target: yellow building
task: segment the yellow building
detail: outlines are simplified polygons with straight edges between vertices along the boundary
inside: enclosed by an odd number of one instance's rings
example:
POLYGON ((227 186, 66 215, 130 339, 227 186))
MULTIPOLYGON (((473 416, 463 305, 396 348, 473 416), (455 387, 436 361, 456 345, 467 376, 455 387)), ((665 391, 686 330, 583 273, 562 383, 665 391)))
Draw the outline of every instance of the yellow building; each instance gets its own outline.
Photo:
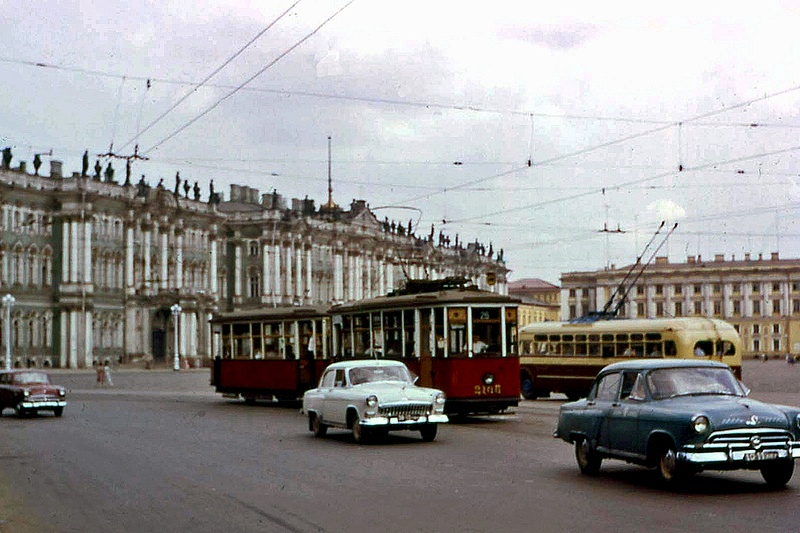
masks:
MULTIPOLYGON (((770 357, 783 357, 788 353, 800 356, 800 259, 780 259, 777 252, 769 256, 745 254, 744 259, 726 258, 719 253, 711 260, 703 260, 701 256, 688 256, 686 263, 670 263, 667 257, 657 257, 655 262, 647 267, 627 295, 618 316, 633 318, 700 316, 721 318, 733 324, 740 333, 746 356, 766 355, 770 357)), ((584 315, 590 311, 601 310, 631 268, 630 266, 587 272, 572 272, 561 274, 561 318, 566 320, 584 315)))
POLYGON ((518 322, 521 327, 534 322, 538 322, 559 320, 560 314, 560 307, 561 289, 557 286, 543 280, 535 278, 529 278, 516 281, 508 282, 508 294, 521 299, 522 301, 518 309, 518 322))

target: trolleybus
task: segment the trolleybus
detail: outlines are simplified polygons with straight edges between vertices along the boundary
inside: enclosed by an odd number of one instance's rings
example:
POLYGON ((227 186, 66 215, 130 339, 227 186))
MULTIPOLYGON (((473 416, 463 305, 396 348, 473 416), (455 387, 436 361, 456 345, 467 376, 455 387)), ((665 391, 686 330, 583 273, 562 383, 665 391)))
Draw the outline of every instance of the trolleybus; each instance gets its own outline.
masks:
POLYGON ((216 391, 228 397, 242 397, 248 404, 259 400, 296 401, 305 391, 315 386, 323 370, 330 361, 330 320, 326 306, 293 306, 239 311, 220 314, 211 319, 214 355, 211 382, 216 391))
POLYGON ((730 323, 717 319, 700 317, 685 318, 576 320, 571 322, 543 322, 530 324, 520 328, 519 337, 520 367, 520 388, 524 398, 529 399, 548 396, 552 392, 564 392, 571 400, 586 395, 599 370, 609 364, 634 357, 699 358, 719 360, 729 365, 741 379, 742 346, 738 332, 730 323))
POLYGON ((336 359, 357 358, 386 358, 403 361, 419 378, 420 385, 440 389, 446 394, 445 412, 449 415, 499 413, 519 403, 519 359, 517 355, 517 319, 518 299, 478 289, 465 279, 449 278, 443 280, 410 280, 404 289, 385 296, 333 306, 330 311, 333 322, 332 348, 336 359))

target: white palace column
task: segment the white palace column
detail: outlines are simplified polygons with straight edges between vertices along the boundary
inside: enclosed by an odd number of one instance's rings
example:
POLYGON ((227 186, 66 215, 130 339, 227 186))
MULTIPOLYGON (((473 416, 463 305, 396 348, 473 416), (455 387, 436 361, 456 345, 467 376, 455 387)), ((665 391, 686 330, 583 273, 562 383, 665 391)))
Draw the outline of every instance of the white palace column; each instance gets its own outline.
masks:
POLYGON ((314 251, 319 249, 313 242, 306 250, 306 257, 305 255, 306 265, 305 271, 306 279, 306 289, 304 297, 306 304, 312 304, 315 296, 319 289, 315 289, 313 286, 313 274, 312 276, 313 255, 314 251))
POLYGON ((292 248, 291 243, 287 243, 285 247, 285 294, 287 299, 287 303, 292 304, 292 297, 294 293, 293 288, 292 263, 293 256, 292 255, 292 248))
POLYGON ((168 228, 166 224, 159 225, 160 250, 159 248, 160 256, 160 279, 159 288, 163 290, 168 289, 168 280, 169 276, 168 269, 168 228))
POLYGON ((84 261, 82 283, 84 284, 83 293, 84 304, 82 316, 84 329, 84 341, 82 363, 87 367, 91 367, 93 360, 93 314, 91 306, 87 307, 85 304, 86 293, 92 291, 92 217, 88 217, 84 222, 83 257, 84 261))
POLYGON ((143 261, 142 284, 145 289, 145 293, 148 293, 152 285, 152 267, 151 263, 152 233, 153 226, 150 224, 143 224, 141 228, 143 235, 143 250, 142 248, 143 261))
POLYGON ((282 297, 281 278, 280 276, 281 272, 281 252, 280 254, 281 247, 278 243, 273 246, 273 258, 274 262, 273 275, 273 284, 272 284, 274 293, 273 300, 273 305, 280 305, 282 297))
POLYGON ((341 250, 337 250, 332 247, 331 250, 334 259, 333 286, 333 294, 334 300, 337 304, 342 301, 344 296, 343 258, 341 250))
POLYGON ((298 241, 294 251, 296 272, 295 279, 296 292, 295 293, 297 303, 303 303, 304 299, 304 283, 305 279, 303 273, 304 248, 302 241, 298 241))
POLYGON ((125 294, 130 296, 135 294, 134 277, 134 251, 135 246, 134 237, 134 229, 132 224, 130 221, 125 230, 125 294))
POLYGON ((347 297, 348 301, 354 301, 356 298, 356 266, 355 255, 348 250, 347 253, 348 281, 349 281, 348 286, 347 297))
POLYGON ((68 280, 71 284, 79 281, 77 274, 78 273, 79 257, 78 221, 72 221, 69 223, 70 231, 71 247, 69 251, 70 259, 70 275, 68 280))
POLYGON ((218 239, 214 228, 209 236, 210 246, 210 255, 209 280, 209 285, 212 297, 216 300, 219 300, 218 287, 218 239))
POLYGON ((386 293, 386 266, 384 257, 377 258, 378 291, 380 296, 387 294, 386 293))
POLYGON ((270 258, 270 247, 266 242, 262 244, 262 284, 261 303, 266 304, 271 303, 270 297, 272 290, 272 284, 270 258))
POLYGON ((183 229, 176 228, 175 233, 175 238, 176 242, 175 249, 175 289, 180 293, 183 287, 183 253, 184 233, 183 229))
POLYGON ((243 283, 242 268, 242 248, 243 246, 242 242, 236 242, 234 246, 234 302, 239 304, 242 300, 242 287, 243 283))
POLYGON ((373 294, 372 275, 372 270, 373 260, 371 255, 365 255, 362 260, 362 273, 363 281, 362 286, 364 287, 363 292, 363 298, 371 298, 375 295, 373 294))
POLYGON ((389 259, 386 264, 386 292, 388 293, 394 289, 394 265, 391 261, 391 259, 389 259))

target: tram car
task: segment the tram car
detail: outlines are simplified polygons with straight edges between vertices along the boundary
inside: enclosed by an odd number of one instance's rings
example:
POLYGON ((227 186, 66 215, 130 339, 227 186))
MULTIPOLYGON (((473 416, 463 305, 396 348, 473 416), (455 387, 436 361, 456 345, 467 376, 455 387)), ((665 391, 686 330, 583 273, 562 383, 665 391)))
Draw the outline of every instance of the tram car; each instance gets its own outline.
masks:
POLYGON ((518 299, 478 289, 466 279, 449 278, 442 280, 409 280, 404 288, 384 296, 334 306, 329 310, 332 320, 332 349, 335 360, 381 358, 403 361, 418 378, 417 384, 442 390, 446 394, 445 413, 452 415, 489 414, 500 413, 518 404, 520 391, 517 328, 518 299))
POLYGON ((241 398, 251 404, 259 400, 296 402, 305 391, 316 386, 324 368, 330 363, 330 319, 327 306, 289 306, 220 313, 211 320, 214 355, 211 382, 216 391, 230 398, 241 398))

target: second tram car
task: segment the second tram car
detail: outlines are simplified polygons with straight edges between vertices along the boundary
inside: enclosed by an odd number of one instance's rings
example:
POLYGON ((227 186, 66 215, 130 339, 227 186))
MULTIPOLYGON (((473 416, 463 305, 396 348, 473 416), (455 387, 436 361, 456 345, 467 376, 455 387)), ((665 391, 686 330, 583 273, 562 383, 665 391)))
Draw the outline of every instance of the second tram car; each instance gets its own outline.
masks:
POLYGON ((263 400, 296 401, 307 390, 315 386, 324 369, 330 362, 330 318, 327 313, 327 306, 294 306, 240 311, 219 314, 211 320, 214 355, 211 383, 217 392, 229 397, 241 397, 248 403, 263 400))
POLYGON ((449 278, 434 281, 410 280, 404 289, 385 296, 335 306, 330 309, 332 320, 332 350, 336 359, 359 358, 383 358, 401 360, 419 377, 420 385, 440 389, 446 394, 445 413, 456 415, 499 413, 519 403, 519 359, 517 355, 517 313, 519 300, 479 289, 463 279, 449 278))

